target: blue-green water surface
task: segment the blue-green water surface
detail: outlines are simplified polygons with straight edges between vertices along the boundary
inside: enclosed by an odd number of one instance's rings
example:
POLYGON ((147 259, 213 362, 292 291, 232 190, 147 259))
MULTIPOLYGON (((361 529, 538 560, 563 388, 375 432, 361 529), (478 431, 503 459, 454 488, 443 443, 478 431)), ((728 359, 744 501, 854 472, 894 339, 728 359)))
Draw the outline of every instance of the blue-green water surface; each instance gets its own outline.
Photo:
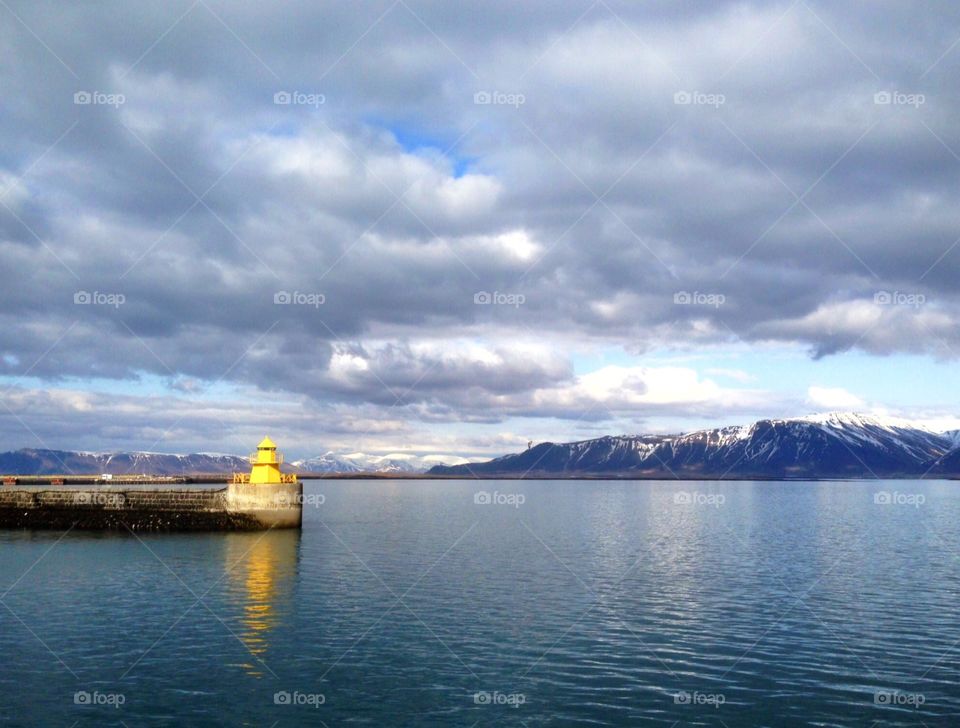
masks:
POLYGON ((941 481, 838 482, 356 481, 307 482, 303 532, 159 534, 0 531, 0 722, 10 725, 343 726, 800 726, 960 726, 960 484, 941 481))

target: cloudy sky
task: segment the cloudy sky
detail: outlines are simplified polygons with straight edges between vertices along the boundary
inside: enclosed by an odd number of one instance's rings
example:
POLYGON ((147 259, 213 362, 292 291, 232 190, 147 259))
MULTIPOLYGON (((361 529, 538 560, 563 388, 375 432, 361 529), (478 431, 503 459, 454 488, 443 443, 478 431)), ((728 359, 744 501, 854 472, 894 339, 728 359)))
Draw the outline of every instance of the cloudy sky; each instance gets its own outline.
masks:
POLYGON ((292 455, 344 452, 478 458, 521 449, 528 440, 571 440, 604 434, 675 431, 832 409, 885 412, 957 427, 960 209, 956 203, 960 176, 960 7, 954 2, 737 1, 506 0, 243 3, 215 0, 73 4, 0 0, 0 299, 0 448, 246 452, 266 430, 292 455))

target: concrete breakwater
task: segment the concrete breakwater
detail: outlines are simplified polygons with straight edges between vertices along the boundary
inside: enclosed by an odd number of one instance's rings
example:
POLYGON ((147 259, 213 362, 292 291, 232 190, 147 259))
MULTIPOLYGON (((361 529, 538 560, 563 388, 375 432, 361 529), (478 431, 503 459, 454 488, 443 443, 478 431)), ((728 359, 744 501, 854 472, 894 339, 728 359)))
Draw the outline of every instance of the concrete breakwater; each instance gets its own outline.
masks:
POLYGON ((36 486, 0 487, 0 527, 25 528, 155 531, 252 530, 272 528, 300 528, 302 521, 302 482, 280 483, 232 483, 223 488, 172 488, 161 485, 130 487, 96 487, 80 488, 61 486, 50 487, 36 486))

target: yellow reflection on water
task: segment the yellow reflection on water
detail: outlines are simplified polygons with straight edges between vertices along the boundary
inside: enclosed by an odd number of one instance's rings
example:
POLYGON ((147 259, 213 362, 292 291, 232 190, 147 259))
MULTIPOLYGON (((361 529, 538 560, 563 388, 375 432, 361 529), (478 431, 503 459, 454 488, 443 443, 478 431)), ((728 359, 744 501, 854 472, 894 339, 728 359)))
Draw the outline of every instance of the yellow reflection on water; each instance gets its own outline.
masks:
POLYGON ((226 559, 232 597, 241 604, 240 627, 235 634, 245 646, 251 659, 240 666, 251 676, 260 677, 270 673, 269 657, 270 633, 282 621, 290 596, 297 565, 300 533, 296 529, 258 533, 239 533, 226 535, 226 559))

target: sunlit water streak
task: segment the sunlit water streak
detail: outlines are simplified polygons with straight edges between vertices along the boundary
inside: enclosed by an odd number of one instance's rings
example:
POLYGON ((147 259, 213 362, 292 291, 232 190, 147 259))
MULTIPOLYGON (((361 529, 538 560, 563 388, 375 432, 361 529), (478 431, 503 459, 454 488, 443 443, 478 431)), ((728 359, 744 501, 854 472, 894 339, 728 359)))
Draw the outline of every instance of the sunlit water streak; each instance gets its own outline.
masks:
POLYGON ((960 559, 960 485, 948 482, 778 483, 324 481, 307 484, 307 492, 326 496, 305 509, 303 532, 131 536, 77 533, 0 532, 0 722, 12 725, 321 725, 546 725, 887 726, 956 725, 960 709, 960 559), (474 503, 479 490, 525 496, 519 505, 474 503), (875 492, 923 495, 920 504, 876 504, 875 492), (75 704, 77 692, 100 704, 75 704))

